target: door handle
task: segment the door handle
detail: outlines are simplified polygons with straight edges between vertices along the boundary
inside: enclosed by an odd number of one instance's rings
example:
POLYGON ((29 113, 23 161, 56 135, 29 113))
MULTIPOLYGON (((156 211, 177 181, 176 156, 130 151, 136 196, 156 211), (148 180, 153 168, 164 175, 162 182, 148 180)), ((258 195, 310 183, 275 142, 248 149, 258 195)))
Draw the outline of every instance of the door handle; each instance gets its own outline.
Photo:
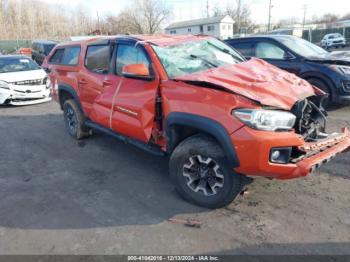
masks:
POLYGON ((80 85, 86 85, 87 83, 87 81, 83 79, 81 80, 79 80, 78 83, 80 85))
POLYGON ((108 87, 113 85, 112 81, 108 80, 104 80, 102 84, 103 84, 103 87, 108 87))

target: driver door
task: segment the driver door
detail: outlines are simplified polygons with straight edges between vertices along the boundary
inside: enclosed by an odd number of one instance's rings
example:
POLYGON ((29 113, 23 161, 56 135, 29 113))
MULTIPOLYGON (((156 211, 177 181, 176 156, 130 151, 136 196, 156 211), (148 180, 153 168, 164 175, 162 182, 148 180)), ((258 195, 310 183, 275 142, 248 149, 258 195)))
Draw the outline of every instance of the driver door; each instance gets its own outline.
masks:
POLYGON ((113 77, 118 84, 117 85, 113 96, 111 118, 111 129, 116 132, 139 140, 147 143, 150 139, 155 122, 155 117, 156 97, 159 85, 159 78, 152 66, 151 60, 147 52, 143 46, 139 45, 135 46, 134 42, 132 43, 127 41, 118 43, 114 56, 115 75, 113 77), (123 66, 132 65, 134 64, 145 64, 149 69, 150 75, 149 79, 123 75, 123 66))
POLYGON ((300 72, 300 65, 298 60, 294 58, 290 57, 291 55, 289 52, 273 42, 267 41, 258 41, 255 46, 255 55, 256 57, 264 60, 271 64, 276 66, 289 72, 298 75, 300 72))

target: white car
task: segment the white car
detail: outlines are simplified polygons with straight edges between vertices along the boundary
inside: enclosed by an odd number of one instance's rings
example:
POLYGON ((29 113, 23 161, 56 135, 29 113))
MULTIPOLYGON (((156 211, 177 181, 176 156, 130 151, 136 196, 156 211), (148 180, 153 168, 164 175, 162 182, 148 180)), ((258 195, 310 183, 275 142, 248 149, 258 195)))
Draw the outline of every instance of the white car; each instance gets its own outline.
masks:
POLYGON ((328 34, 324 36, 321 42, 321 46, 326 49, 334 47, 338 48, 339 47, 345 47, 346 45, 346 41, 344 37, 341 34, 337 33, 331 33, 333 34, 328 34))
POLYGON ((8 55, 6 56, 0 56, 0 105, 23 105, 36 104, 51 101, 50 92, 50 84, 45 71, 35 62, 30 57, 19 55, 8 55))

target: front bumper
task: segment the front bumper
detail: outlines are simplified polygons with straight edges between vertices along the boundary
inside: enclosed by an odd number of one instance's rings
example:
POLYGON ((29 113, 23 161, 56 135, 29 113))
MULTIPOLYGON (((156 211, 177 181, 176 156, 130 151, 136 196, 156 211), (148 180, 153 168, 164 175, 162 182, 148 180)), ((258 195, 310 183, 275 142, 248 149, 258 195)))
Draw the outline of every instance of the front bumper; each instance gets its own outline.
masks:
POLYGON ((261 176, 279 179, 290 179, 307 176, 323 164, 328 162, 338 154, 350 149, 350 135, 348 130, 344 129, 342 133, 330 137, 317 143, 306 143, 302 137, 292 132, 270 132, 258 131, 245 127, 232 134, 231 139, 235 147, 240 163, 240 167, 236 168, 235 171, 244 174, 252 176, 261 176), (270 153, 272 148, 278 148, 281 147, 293 147, 303 152, 302 156, 297 159, 293 159, 289 164, 278 164, 270 162, 270 153))
MULTIPOLYGON (((16 90, 12 88, 9 90, 4 89, 0 89, 0 104, 17 105, 15 106, 24 105, 30 105, 42 103, 47 102, 51 100, 50 94, 50 90, 45 87, 47 86, 43 85, 42 84, 39 91, 32 92, 22 91, 16 90)), ((30 88, 27 89, 30 90, 30 88)))

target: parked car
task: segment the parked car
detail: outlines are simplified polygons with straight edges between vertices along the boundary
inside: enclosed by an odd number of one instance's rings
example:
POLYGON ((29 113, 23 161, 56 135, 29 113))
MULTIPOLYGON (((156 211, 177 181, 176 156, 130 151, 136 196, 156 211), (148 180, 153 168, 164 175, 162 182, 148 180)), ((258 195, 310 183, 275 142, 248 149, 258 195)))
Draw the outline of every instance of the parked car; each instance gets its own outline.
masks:
POLYGON ((258 59, 245 60, 241 55, 219 40, 208 36, 124 36, 61 44, 57 45, 44 63, 44 68, 51 72, 49 76, 53 85, 52 94, 63 110, 65 124, 70 135, 79 140, 91 135, 90 129, 100 131, 127 142, 156 155, 170 156, 170 175, 178 192, 186 199, 203 207, 216 208, 227 205, 239 194, 246 183, 251 182, 250 175, 281 179, 289 179, 306 176, 339 153, 350 147, 350 135, 346 128, 340 133, 329 135, 325 133, 326 113, 320 104, 324 93, 304 80, 258 59))
POLYGON ((319 47, 305 40, 294 36, 280 35, 268 35, 266 36, 258 36, 236 39, 227 40, 227 44, 236 49, 248 59, 255 57, 263 59, 269 63, 296 75, 306 80, 311 84, 316 86, 328 94, 329 98, 325 100, 325 105, 329 103, 341 103, 350 101, 350 56, 347 52, 335 53, 330 53, 319 47))
POLYGON ((29 57, 22 55, 8 55, 4 56, 0 56, 0 105, 25 105, 43 103, 51 100, 50 95, 49 84, 47 76, 44 70, 40 68, 38 64, 29 57))
POLYGON ((32 42, 32 59, 38 63, 40 65, 42 64, 46 56, 50 53, 52 49, 56 46, 57 42, 53 41, 41 40, 37 40, 32 42))
POLYGON ((24 55, 30 57, 32 57, 32 49, 30 48, 20 48, 18 51, 18 52, 20 55, 24 55))
POLYGON ((326 49, 332 48, 333 47, 337 48, 340 47, 344 48, 346 45, 346 39, 339 33, 331 33, 333 34, 329 34, 325 35, 321 41, 321 46, 326 49))

